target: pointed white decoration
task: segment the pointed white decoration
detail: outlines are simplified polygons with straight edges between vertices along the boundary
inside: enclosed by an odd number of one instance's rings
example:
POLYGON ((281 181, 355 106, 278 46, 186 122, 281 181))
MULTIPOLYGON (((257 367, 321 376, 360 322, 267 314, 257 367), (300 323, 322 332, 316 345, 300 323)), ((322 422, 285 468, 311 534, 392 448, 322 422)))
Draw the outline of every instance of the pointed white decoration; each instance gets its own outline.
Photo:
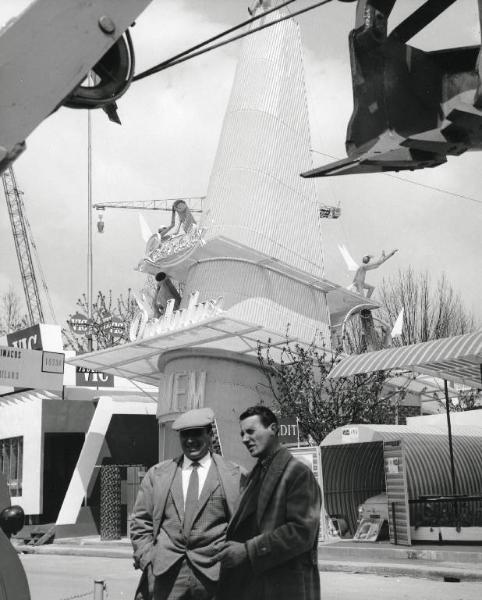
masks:
POLYGON ((138 216, 139 218, 139 222, 141 230, 141 234, 144 242, 147 243, 147 242, 150 238, 152 236, 152 232, 149 226, 143 216, 139 212, 138 216))
POLYGON ((344 244, 338 244, 338 248, 346 264, 349 271, 351 271, 355 272, 358 268, 359 266, 354 260, 350 254, 348 250, 344 244))
POLYGON ((404 309, 402 308, 397 318, 391 333, 392 338, 399 337, 402 335, 403 324, 404 318, 404 309))

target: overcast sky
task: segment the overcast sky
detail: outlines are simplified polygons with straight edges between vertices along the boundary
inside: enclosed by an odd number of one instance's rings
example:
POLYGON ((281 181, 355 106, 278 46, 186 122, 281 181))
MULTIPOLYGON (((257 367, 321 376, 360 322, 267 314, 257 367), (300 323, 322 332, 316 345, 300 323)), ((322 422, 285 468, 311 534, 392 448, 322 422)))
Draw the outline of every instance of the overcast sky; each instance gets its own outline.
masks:
MULTIPOLYGON (((399 253, 369 278, 373 284, 411 264, 416 270, 428 270, 436 280, 443 272, 482 322, 481 294, 482 154, 467 153, 438 168, 405 174, 348 176, 317 180, 320 203, 340 204, 343 213, 339 220, 324 222, 323 244, 327 279, 347 286, 352 280, 336 247, 345 243, 355 259, 399 247, 399 253)), ((122 127, 109 122, 102 111, 93 112, 93 202, 136 200, 205 194, 233 78, 239 46, 233 44, 132 85, 118 104, 122 127)), ((14 165, 58 319, 62 321, 75 309, 76 299, 86 290, 87 246, 87 112, 62 108, 40 125, 27 140, 27 150, 14 165)), ((335 2, 299 18, 303 43, 314 151, 344 158, 345 129, 353 107, 347 37, 354 21, 355 4, 335 2)), ((138 72, 248 17, 246 0, 155 0, 139 18, 133 32, 138 72)), ((144 253, 135 211, 106 210, 104 234, 94 233, 94 288, 117 293, 142 286, 144 277, 132 270, 144 253)), ((413 39, 413 44, 427 49, 480 43, 477 0, 460 0, 423 35, 413 39)), ((18 266, 5 203, 0 203, 0 294, 12 285, 23 298, 18 266)), ((0 4, 0 25, 16 15, 29 4, 28 0, 2 0, 0 4)), ((170 217, 167 213, 143 212, 153 230, 166 223, 170 217)), ((404 12, 421 5, 419 0, 402 0, 404 12)), ((330 161, 326 157, 313 153, 315 166, 330 161)), ((293 6, 307 6, 307 0, 299 0, 293 6)), ((394 22, 403 15, 397 10, 394 22)))

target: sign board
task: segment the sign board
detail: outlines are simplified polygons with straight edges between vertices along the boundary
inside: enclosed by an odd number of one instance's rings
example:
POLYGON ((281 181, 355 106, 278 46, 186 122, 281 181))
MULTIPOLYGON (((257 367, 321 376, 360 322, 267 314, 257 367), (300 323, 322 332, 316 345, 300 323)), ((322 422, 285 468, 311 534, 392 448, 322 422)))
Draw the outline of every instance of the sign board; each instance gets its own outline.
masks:
POLYGON ((295 448, 290 448, 288 449, 294 458, 306 464, 312 471, 315 477, 319 484, 321 484, 321 463, 320 448, 317 446, 305 446, 307 447, 295 448))
POLYGON ((110 331, 114 342, 119 341, 126 332, 126 326, 125 322, 118 317, 114 316, 111 321, 110 327, 110 331))
POLYGON ((62 351, 62 344, 61 327, 57 325, 40 323, 24 329, 7 334, 6 339, 8 346, 36 350, 62 351))
POLYGON ((90 320, 88 316, 78 312, 73 315, 67 321, 71 328, 74 333, 79 334, 87 333, 90 329, 91 324, 90 320))
POLYGON ((151 308, 144 298, 135 297, 140 309, 134 317, 130 325, 129 332, 129 337, 130 341, 134 341, 145 338, 160 335, 169 331, 177 331, 187 327, 196 323, 202 322, 222 313, 223 299, 221 296, 215 299, 208 300, 198 304, 199 291, 194 291, 190 295, 187 307, 179 310, 173 310, 177 300, 171 299, 167 302, 164 314, 158 318, 149 318, 151 308))
POLYGON ((5 346, 0 346, 0 386, 9 386, 25 388, 33 388, 49 390, 58 390, 62 389, 63 383, 64 361, 65 357, 63 353, 60 353, 9 347, 5 346))
POLYGON ((10 333, 6 337, 8 346, 38 350, 42 350, 42 345, 41 334, 39 325, 34 325, 34 326, 10 333))
POLYGON ((400 459, 397 457, 389 457, 385 459, 386 471, 387 474, 395 474, 399 473, 401 469, 400 466, 400 459))
POLYGON ((286 444, 297 444, 299 440, 298 422, 296 417, 278 418, 279 424, 279 439, 281 443, 286 444))
POLYGON ((359 440, 359 427, 349 426, 342 429, 342 433, 341 442, 342 444, 349 443, 357 443, 359 440))
POLYGON ((293 457, 307 465, 312 471, 316 480, 320 486, 322 499, 322 503, 320 519, 319 541, 339 541, 339 537, 336 533, 332 520, 325 510, 325 505, 323 497, 323 480, 322 469, 321 452, 319 446, 305 446, 303 447, 293 447, 287 448, 293 457))
POLYGON ((359 542, 374 542, 378 540, 383 523, 383 517, 376 515, 366 518, 362 519, 358 526, 357 530, 354 535, 353 540, 359 542))
POLYGON ((103 387, 110 388, 114 387, 114 376, 110 374, 106 374, 82 367, 76 367, 76 385, 82 387, 103 387))
POLYGON ((105 332, 110 332, 112 324, 112 318, 113 320, 112 314, 107 310, 105 309, 101 312, 100 317, 100 325, 101 329, 105 332))

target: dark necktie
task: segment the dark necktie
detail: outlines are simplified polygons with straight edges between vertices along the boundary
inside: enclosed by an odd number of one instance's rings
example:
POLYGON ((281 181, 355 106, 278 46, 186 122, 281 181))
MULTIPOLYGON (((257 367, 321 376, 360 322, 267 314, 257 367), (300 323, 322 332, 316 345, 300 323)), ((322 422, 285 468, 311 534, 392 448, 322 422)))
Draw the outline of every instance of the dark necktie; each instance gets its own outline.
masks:
POLYGON ((199 488, 199 480, 198 467, 201 465, 197 462, 193 462, 191 466, 192 470, 190 477, 186 496, 183 527, 183 532, 186 537, 189 535, 198 504, 199 488))

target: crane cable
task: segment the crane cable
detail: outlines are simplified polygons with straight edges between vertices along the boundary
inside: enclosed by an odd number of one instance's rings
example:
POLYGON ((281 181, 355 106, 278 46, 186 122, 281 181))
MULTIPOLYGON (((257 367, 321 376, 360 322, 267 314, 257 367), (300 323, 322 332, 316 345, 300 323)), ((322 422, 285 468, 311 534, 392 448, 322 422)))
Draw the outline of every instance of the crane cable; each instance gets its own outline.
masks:
POLYGON ((212 42, 254 22, 264 17, 289 5, 298 0, 289 0, 277 6, 251 18, 184 51, 132 77, 132 81, 138 81, 149 76, 162 71, 179 64, 250 35, 277 24, 332 2, 334 0, 322 0, 311 5, 282 17, 249 30, 212 45, 212 42))
MULTIPOLYGON (((396 179, 403 182, 409 183, 413 185, 439 192, 453 197, 471 201, 478 204, 482 204, 482 199, 478 199, 473 197, 461 194, 454 192, 438 187, 408 179, 391 173, 384 172, 382 175, 396 179)), ((325 157, 337 160, 341 160, 339 157, 313 149, 310 151, 325 157)))

